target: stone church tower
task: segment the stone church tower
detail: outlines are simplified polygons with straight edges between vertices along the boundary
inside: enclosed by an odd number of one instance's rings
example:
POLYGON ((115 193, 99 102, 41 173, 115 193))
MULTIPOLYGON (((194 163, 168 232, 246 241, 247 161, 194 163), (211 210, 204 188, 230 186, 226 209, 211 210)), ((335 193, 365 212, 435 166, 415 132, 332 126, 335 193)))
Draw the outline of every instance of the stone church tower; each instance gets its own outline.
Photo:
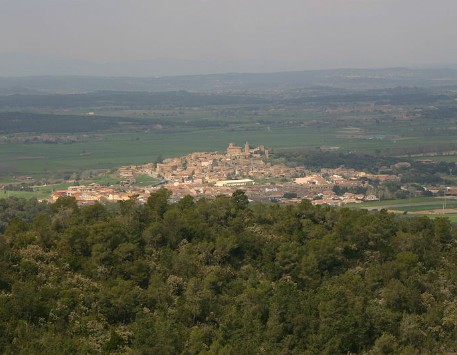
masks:
POLYGON ((250 148, 248 142, 246 142, 244 149, 245 156, 249 156, 250 154, 250 148))

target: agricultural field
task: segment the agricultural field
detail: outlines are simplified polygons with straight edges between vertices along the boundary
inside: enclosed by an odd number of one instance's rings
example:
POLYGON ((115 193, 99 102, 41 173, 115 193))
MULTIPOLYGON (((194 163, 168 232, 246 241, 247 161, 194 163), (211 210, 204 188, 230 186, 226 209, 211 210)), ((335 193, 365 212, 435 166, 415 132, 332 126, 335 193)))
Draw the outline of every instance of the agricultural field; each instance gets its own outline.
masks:
MULTIPOLYGON (((452 145, 455 141, 455 135, 445 135, 428 137, 400 126, 395 129, 396 136, 392 136, 394 128, 390 127, 385 130, 381 127, 376 130, 385 134, 380 138, 341 135, 342 128, 330 124, 305 124, 306 121, 291 121, 286 124, 271 117, 265 122, 252 123, 252 119, 246 117, 244 122, 240 119, 234 124, 218 127, 205 126, 205 122, 200 120, 198 125, 189 126, 183 125, 152 130, 144 129, 123 132, 110 130, 99 132, 95 135, 90 133, 85 141, 66 144, 24 143, 1 143, 0 158, 0 175, 5 176, 25 175, 42 176, 52 174, 63 174, 86 169, 104 169, 126 164, 138 164, 153 161, 159 158, 178 156, 195 151, 206 151, 223 150, 229 142, 243 143, 247 141, 254 145, 266 145, 274 150, 289 149, 316 149, 322 146, 336 146, 341 150, 350 151, 377 152, 406 149, 421 146, 425 140, 428 146, 452 145), (393 137, 401 136, 402 138, 389 138, 389 134, 393 137)), ((369 125, 364 130, 371 130, 369 125)))
POLYGON ((401 157, 407 160, 433 159, 440 161, 456 162, 456 155, 444 155, 457 149, 457 113, 456 92, 448 88, 341 89, 323 87, 318 88, 205 93, 196 93, 183 91, 147 93, 143 92, 99 92, 79 94, 20 95, 0 96, 0 183, 10 183, 22 176, 29 176, 34 179, 56 179, 62 183, 74 174, 94 177, 107 170, 115 169, 122 165, 142 164, 199 151, 224 150, 229 142, 244 144, 247 140, 252 146, 263 145, 269 147, 273 157, 278 153, 292 151, 315 152, 330 146, 338 152, 356 152, 373 155, 376 159, 386 157, 401 157), (442 155, 429 158, 426 154, 431 152, 442 155))
POLYGON ((443 217, 448 218, 451 223, 456 224, 457 222, 457 213, 455 213, 451 214, 437 215, 423 214, 407 215, 405 216, 412 217, 427 217, 433 219, 443 217))
POLYGON ((398 214, 402 214, 406 217, 415 217, 426 216, 430 218, 444 217, 449 218, 451 222, 456 223, 457 221, 457 199, 452 198, 428 197, 422 197, 420 198, 402 199, 368 202, 357 204, 349 204, 348 207, 372 210, 378 210, 385 209, 398 214))

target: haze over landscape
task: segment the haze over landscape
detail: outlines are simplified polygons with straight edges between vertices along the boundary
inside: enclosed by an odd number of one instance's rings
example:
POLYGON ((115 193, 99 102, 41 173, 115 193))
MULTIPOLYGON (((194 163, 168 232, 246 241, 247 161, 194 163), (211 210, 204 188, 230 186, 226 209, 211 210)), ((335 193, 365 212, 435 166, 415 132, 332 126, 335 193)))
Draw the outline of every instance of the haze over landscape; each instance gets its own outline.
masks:
POLYGON ((74 354, 197 355, 306 354, 378 355, 457 354, 457 40, 457 0, 57 0, 0 0, 0 354, 74 354))
POLYGON ((457 33, 454 22, 457 4, 454 0, 323 0, 253 0, 249 1, 235 0, 135 0, 131 1, 115 0, 53 0, 31 1, 3 0, 0 16, 0 76, 60 75, 147 76, 239 72, 264 72, 334 68, 410 67, 448 66, 454 64, 457 57, 457 33))

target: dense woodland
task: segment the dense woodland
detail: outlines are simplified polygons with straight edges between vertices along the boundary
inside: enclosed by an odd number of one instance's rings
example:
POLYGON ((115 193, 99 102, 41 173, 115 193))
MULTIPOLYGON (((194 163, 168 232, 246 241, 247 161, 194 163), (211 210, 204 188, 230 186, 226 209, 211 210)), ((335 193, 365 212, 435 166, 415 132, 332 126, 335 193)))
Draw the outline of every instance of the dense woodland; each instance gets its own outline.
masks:
POLYGON ((0 107, 10 107, 59 108, 68 108, 114 106, 118 107, 143 108, 196 107, 200 107, 212 105, 229 105, 252 104, 263 103, 264 101, 258 98, 253 97, 227 94, 213 94, 193 93, 185 91, 172 91, 152 93, 144 92, 128 92, 106 91, 100 91, 84 94, 48 95, 18 95, 0 96, 0 107))
POLYGON ((282 159, 291 166, 305 166, 316 169, 325 168, 337 168, 342 166, 372 173, 378 173, 381 168, 387 166, 403 161, 408 160, 395 157, 383 156, 377 156, 373 154, 360 153, 356 152, 328 152, 317 150, 295 150, 285 150, 275 152, 274 157, 277 159, 282 159))
POLYGON ((174 204, 168 203, 169 191, 164 189, 150 196, 146 205, 139 205, 133 199, 116 205, 78 207, 72 198, 61 198, 52 206, 12 198, 0 201, 0 341, 0 354, 72 354, 105 353, 154 354, 388 354, 449 353, 457 351, 457 230, 445 217, 432 220, 427 218, 401 219, 384 211, 372 212, 344 208, 314 207, 307 201, 291 206, 250 204, 242 191, 235 192, 232 197, 221 196, 213 200, 185 198, 174 204))
POLYGON ((457 109, 452 105, 455 94, 447 87, 442 94, 440 90, 434 90, 430 88, 399 87, 379 90, 346 90, 329 87, 313 87, 311 88, 280 91, 273 94, 263 91, 234 94, 230 92, 222 92, 215 94, 191 92, 182 90, 178 91, 148 92, 99 91, 81 94, 66 94, 30 95, 24 94, 0 95, 0 107, 5 109, 12 110, 28 108, 41 109, 60 109, 77 108, 122 107, 128 109, 137 109, 198 108, 212 106, 246 105, 255 107, 257 105, 271 105, 285 107, 293 107, 312 106, 325 107, 344 104, 353 104, 374 103, 378 105, 409 106, 414 105, 425 106, 445 103, 444 107, 435 107, 425 109, 426 118, 435 119, 454 117, 457 109))
MULTIPOLYGON (((183 122, 179 119, 167 118, 140 118, 97 116, 66 115, 50 114, 44 114, 17 112, 0 112, 0 134, 17 134, 30 132, 39 133, 51 133, 49 134, 62 133, 72 134, 81 133, 98 133, 102 131, 118 131, 143 131, 155 126, 159 125, 163 128, 182 128, 221 127, 228 126, 228 124, 216 119, 205 119, 183 122)), ((233 124, 240 123, 235 121, 233 124)))

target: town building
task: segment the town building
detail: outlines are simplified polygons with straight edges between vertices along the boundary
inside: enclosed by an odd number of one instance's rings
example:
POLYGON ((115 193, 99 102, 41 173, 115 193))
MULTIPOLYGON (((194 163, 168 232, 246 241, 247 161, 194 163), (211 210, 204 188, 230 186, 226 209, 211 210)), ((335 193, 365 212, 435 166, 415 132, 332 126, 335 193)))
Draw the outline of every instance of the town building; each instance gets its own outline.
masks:
POLYGON ((248 179, 242 179, 238 180, 224 180, 216 182, 215 186, 222 187, 242 186, 247 186, 254 185, 254 180, 248 179))

